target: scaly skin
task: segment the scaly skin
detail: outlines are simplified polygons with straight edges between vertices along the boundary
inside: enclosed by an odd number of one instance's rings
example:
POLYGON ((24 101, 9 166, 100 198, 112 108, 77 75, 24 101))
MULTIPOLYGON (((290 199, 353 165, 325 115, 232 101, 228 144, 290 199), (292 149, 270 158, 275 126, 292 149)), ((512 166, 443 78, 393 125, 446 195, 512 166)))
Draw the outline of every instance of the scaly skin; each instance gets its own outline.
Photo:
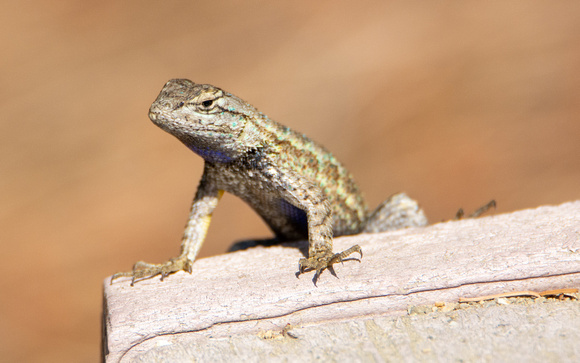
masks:
POLYGON ((234 194, 244 200, 265 220, 280 241, 299 240, 307 237, 309 241, 309 257, 299 260, 299 274, 309 270, 316 270, 314 282, 323 270, 342 260, 356 251, 362 256, 362 249, 357 245, 339 253, 333 253, 332 236, 355 234, 364 231, 365 224, 369 222, 369 232, 428 224, 423 213, 414 201, 402 194, 386 202, 373 216, 372 224, 368 220, 369 211, 352 176, 331 153, 305 136, 275 122, 241 99, 218 88, 207 84, 197 84, 185 79, 175 79, 168 81, 150 109, 149 116, 154 123, 177 138, 205 160, 204 172, 194 200, 182 241, 181 255, 162 264, 137 263, 132 272, 118 273, 112 277, 129 276, 138 279, 150 277, 160 274, 162 278, 181 269, 191 272, 191 267, 206 235, 212 213, 224 191, 234 194))

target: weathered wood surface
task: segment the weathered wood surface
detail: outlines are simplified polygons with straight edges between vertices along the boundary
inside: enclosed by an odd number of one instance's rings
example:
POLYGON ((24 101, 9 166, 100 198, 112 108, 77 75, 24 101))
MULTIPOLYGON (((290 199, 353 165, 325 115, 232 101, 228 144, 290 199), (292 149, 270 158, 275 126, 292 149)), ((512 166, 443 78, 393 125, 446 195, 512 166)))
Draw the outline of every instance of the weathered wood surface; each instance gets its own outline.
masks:
MULTIPOLYGON (((288 323, 305 329, 317 326, 321 328, 317 346, 329 346, 325 350, 317 352, 293 343, 296 349, 289 355, 297 357, 333 357, 336 352, 346 349, 356 356, 368 339, 382 341, 382 346, 394 344, 381 328, 379 334, 365 339, 360 333, 357 348, 347 349, 348 343, 325 331, 325 327, 334 326, 334 333, 380 322, 389 315, 404 315, 409 306, 456 301, 460 298, 519 290, 545 290, 569 287, 580 287, 580 200, 554 207, 548 206, 501 215, 436 224, 426 228, 335 238, 335 250, 342 250, 357 242, 364 250, 363 262, 349 261, 335 267, 338 279, 326 271, 321 276, 316 287, 311 283, 312 273, 295 278, 297 262, 302 255, 294 245, 259 248, 198 260, 194 265, 192 274, 178 273, 161 282, 156 278, 138 283, 132 288, 127 280, 119 279, 109 286, 109 278, 104 281, 104 348, 107 361, 153 360, 171 356, 173 360, 209 357, 226 360, 236 357, 268 357, 269 350, 276 348, 256 336, 260 332, 280 330, 288 323), (243 349, 233 343, 237 339, 251 345, 243 349), (344 327, 335 324, 351 324, 344 327)), ((558 325, 578 317, 578 304, 575 311, 558 325)), ((545 329, 528 323, 528 329, 545 329)), ((277 354, 290 354, 279 349, 277 354)), ((460 338, 459 333, 449 338, 460 338)), ((576 323, 577 338, 580 333, 576 323)))

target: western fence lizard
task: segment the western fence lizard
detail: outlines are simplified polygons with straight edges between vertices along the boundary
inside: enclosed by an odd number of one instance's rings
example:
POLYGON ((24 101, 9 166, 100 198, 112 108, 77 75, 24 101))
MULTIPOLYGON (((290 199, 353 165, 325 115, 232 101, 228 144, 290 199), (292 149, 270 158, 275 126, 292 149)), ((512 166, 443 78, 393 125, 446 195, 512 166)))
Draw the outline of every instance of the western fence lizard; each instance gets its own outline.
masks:
POLYGON ((332 236, 349 235, 364 232, 377 232, 413 226, 427 226, 427 219, 417 203, 402 193, 394 195, 370 213, 352 176, 338 160, 324 148, 303 135, 270 119, 245 101, 212 85, 195 83, 185 79, 174 79, 167 82, 150 108, 149 117, 155 124, 176 137, 189 148, 205 160, 203 175, 192 205, 190 214, 183 237, 180 256, 161 264, 136 263, 132 271, 114 274, 111 281, 122 276, 132 277, 133 281, 161 274, 161 278, 180 270, 191 271, 192 265, 205 237, 213 211, 224 191, 234 194, 250 205, 268 224, 279 241, 298 240, 308 238, 309 244, 308 258, 300 258, 298 274, 315 269, 315 282, 321 272, 355 252, 362 254, 361 246, 355 245, 340 253, 333 253, 332 236))

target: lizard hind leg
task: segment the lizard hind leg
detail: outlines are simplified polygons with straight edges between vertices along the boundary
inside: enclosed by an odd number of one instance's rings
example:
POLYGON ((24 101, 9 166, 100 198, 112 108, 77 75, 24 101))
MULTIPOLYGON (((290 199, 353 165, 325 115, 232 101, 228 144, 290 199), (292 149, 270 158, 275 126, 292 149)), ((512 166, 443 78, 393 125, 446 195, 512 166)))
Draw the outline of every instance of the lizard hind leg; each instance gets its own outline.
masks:
POLYGON ((429 224, 424 212, 417 202, 409 197, 404 193, 399 193, 393 195, 383 202, 377 208, 369 217, 362 231, 364 233, 376 233, 400 229, 408 227, 423 227, 429 224))

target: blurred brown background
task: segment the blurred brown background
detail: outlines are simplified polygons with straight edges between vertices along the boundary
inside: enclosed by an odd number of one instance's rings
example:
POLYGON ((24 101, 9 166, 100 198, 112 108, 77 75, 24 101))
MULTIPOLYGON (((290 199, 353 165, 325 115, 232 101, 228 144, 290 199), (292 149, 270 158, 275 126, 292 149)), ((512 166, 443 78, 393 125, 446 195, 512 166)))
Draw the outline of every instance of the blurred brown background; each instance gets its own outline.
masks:
MULTIPOLYGON (((0 361, 96 362, 99 358, 102 279, 115 272, 130 269, 134 261, 162 262, 177 255, 187 212, 202 171, 202 160, 148 120, 147 110, 167 79, 179 77, 215 84, 245 99, 275 119, 309 135, 326 146, 354 173, 372 208, 392 193, 404 190, 420 202, 433 222, 452 217, 460 206, 470 212, 493 197, 498 201, 498 213, 580 199, 580 3, 532 1, 510 2, 350 2, 316 1, 286 2, 256 1, 241 7, 238 2, 148 1, 30 1, 5 1, 0 16, 2 55, 0 59, 0 240, 2 255, 0 290, 0 361)), ((218 206, 201 257, 225 252, 234 241, 271 234, 254 212, 230 195, 218 206)))

